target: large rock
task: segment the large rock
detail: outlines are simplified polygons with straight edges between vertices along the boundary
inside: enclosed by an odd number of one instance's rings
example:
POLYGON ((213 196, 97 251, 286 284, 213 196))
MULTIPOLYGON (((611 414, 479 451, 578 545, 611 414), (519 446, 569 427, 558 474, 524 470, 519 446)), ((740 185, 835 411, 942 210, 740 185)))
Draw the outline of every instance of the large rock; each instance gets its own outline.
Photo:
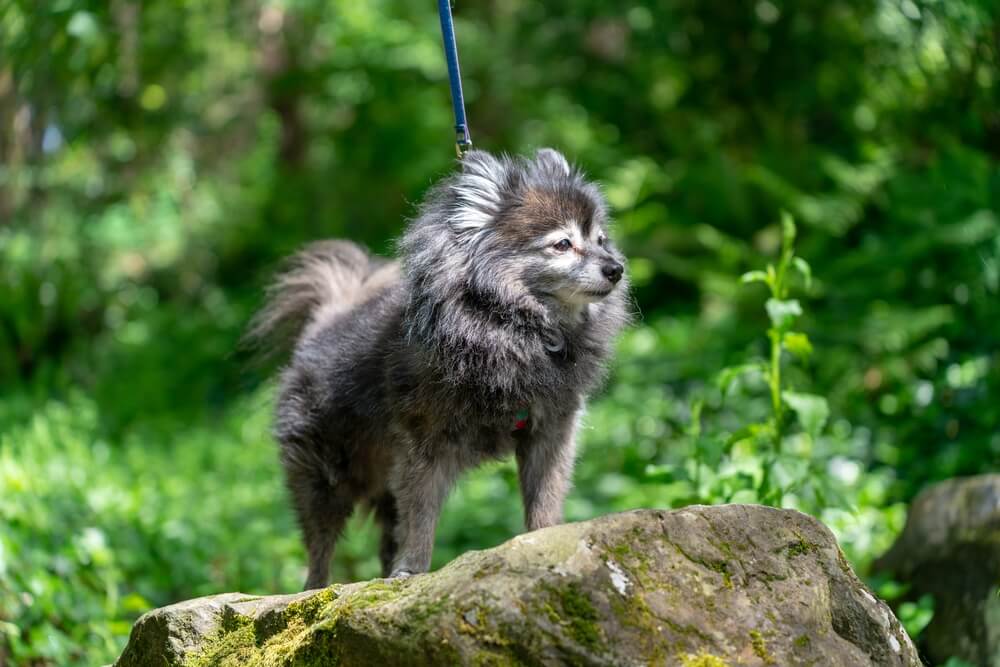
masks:
POLYGON ((897 579, 909 584, 911 598, 931 593, 935 600, 935 612, 931 622, 922 634, 922 642, 929 657, 938 665, 954 655, 973 664, 1000 667, 1000 519, 1000 474, 952 479, 938 484, 922 492, 912 503, 904 530, 889 552, 876 562, 876 569, 890 573, 897 579))
POLYGON ((912 643, 886 605, 875 598, 850 569, 830 532, 814 519, 800 513, 757 506, 696 506, 674 511, 640 510, 524 534, 492 550, 468 553, 436 572, 401 580, 377 580, 287 596, 257 597, 232 594, 203 598, 153 611, 140 618, 117 666, 191 665, 682 665, 686 667, 721 667, 727 665, 811 665, 861 667, 868 665, 920 665, 912 643))

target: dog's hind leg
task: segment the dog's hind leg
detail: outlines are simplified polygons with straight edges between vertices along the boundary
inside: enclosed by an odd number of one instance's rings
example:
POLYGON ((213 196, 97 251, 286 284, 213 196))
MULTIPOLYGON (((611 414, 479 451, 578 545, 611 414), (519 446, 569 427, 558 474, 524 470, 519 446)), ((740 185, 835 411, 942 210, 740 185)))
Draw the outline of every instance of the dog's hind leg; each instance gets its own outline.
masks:
POLYGON ((347 490, 336 487, 317 470, 296 471, 288 470, 287 481, 297 515, 308 557, 308 573, 304 588, 306 590, 324 587, 329 584, 329 570, 335 544, 354 508, 356 498, 347 490))
POLYGON ((396 533, 399 516, 395 498, 391 493, 386 492, 374 502, 374 515, 381 532, 380 546, 379 553, 383 577, 387 577, 391 574, 392 564, 398 549, 398 545, 396 533))

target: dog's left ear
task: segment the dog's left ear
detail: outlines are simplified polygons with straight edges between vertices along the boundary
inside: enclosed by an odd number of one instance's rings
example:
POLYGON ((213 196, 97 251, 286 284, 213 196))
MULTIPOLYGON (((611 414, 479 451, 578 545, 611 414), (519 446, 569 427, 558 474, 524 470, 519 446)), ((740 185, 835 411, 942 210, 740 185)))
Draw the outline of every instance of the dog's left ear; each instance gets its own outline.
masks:
POLYGON ((535 171, 546 172, 556 176, 569 176, 571 173, 571 168, 565 157, 553 148, 541 148, 536 153, 534 163, 535 171))

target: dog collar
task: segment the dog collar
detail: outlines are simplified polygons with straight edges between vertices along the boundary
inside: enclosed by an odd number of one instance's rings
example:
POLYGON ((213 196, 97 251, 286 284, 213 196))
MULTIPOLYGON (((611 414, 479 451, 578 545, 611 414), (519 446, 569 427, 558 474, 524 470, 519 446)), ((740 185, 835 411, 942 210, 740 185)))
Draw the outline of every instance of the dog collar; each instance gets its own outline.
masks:
POLYGON ((515 415, 515 420, 513 428, 513 432, 523 431, 528 428, 529 420, 529 409, 521 409, 515 415))
POLYGON ((547 352, 554 354, 562 353, 565 349, 566 343, 564 335, 558 330, 553 329, 544 331, 542 338, 543 345, 547 352))

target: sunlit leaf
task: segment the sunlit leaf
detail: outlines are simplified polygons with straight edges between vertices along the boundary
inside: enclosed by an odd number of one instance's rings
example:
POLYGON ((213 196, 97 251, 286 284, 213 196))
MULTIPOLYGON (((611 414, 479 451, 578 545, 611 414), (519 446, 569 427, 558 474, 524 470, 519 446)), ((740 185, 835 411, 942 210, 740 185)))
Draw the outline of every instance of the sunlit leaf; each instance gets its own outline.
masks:
POLYGON ((795 267, 803 277, 806 289, 811 288, 812 282, 812 274, 810 265, 801 257, 795 256, 792 261, 795 267))
POLYGON ((669 464, 665 464, 653 465, 651 464, 646 466, 643 472, 644 477, 647 481, 664 482, 673 481, 676 477, 676 466, 669 464))
POLYGON ((755 270, 744 273, 740 278, 741 283, 746 284, 757 282, 768 283, 768 275, 763 271, 759 270, 755 270))
POLYGON ((85 11, 76 11, 66 26, 66 32, 74 37, 87 41, 94 39, 99 35, 100 29, 98 23, 93 14, 85 11))
POLYGON ((715 377, 715 384, 723 395, 727 395, 733 384, 737 379, 744 375, 752 373, 760 373, 764 372, 762 364, 756 363, 750 364, 742 364, 725 368, 715 377))
POLYGON ((803 360, 807 360, 811 356, 813 349, 811 342, 806 334, 799 332, 786 332, 782 338, 782 344, 788 351, 803 360))
POLYGON ((898 609, 899 619, 906 629, 909 634, 916 636, 920 634, 933 618, 934 612, 934 600, 932 596, 928 595, 924 595, 915 601, 907 601, 900 604, 898 609))
POLYGON ((786 391, 781 394, 783 400, 796 414, 798 420, 804 431, 814 438, 819 435, 829 417, 829 408, 827 400, 823 397, 811 394, 786 391))
POLYGON ((794 324, 796 318, 803 314, 799 301, 794 299, 786 300, 782 300, 771 298, 764 304, 769 317, 774 327, 780 331, 784 331, 794 324))

